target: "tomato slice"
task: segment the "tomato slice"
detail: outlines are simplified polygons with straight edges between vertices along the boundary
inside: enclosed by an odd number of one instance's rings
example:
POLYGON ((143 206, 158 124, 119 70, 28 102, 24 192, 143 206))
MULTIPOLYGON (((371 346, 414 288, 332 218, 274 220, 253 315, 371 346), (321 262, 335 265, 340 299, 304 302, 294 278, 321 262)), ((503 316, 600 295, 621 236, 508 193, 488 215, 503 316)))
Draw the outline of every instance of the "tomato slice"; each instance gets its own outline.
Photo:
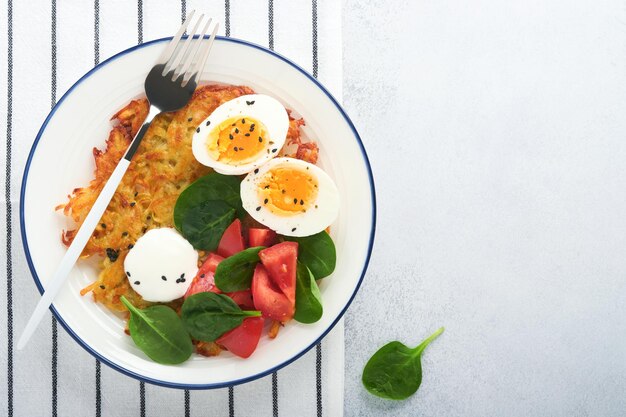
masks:
POLYGON ((199 269, 190 286, 184 296, 186 298, 194 294, 201 292, 208 292, 221 293, 221 291, 216 287, 214 279, 214 273, 218 265, 224 258, 214 253, 210 253, 207 258, 199 269))
POLYGON ((267 271, 263 265, 257 264, 253 277, 251 288, 254 305, 256 309, 261 311, 264 317, 270 318, 281 322, 285 322, 289 320, 293 317, 295 310, 295 303, 290 302, 288 298, 282 292, 278 287, 270 278, 267 271))
POLYGON ((251 290, 243 290, 241 291, 226 293, 227 297, 228 296, 240 307, 244 310, 256 310, 253 301, 252 294, 251 290))
POLYGON ((244 238, 243 240, 242 233, 241 222, 239 219, 235 219, 224 232, 218 245, 217 254, 223 257, 229 257, 245 249, 244 238))
POLYGON ((263 317, 251 317, 245 319, 241 325, 229 331, 216 340, 217 343, 223 346, 231 352, 236 355, 243 358, 247 358, 253 353, 257 346, 264 327, 264 321, 263 317))
POLYGON ((263 246, 267 247, 271 246, 275 243, 276 233, 275 231, 269 229, 257 228, 250 228, 248 231, 248 241, 250 247, 263 246))
POLYGON ((285 295, 289 301, 295 305, 295 294, 296 274, 298 243, 286 241, 260 251, 259 256, 260 260, 267 270, 272 280, 285 295))
POLYGON ((218 264, 225 258, 215 253, 211 252, 208 256, 203 264, 200 269, 202 271, 203 269, 207 271, 215 272, 218 264))

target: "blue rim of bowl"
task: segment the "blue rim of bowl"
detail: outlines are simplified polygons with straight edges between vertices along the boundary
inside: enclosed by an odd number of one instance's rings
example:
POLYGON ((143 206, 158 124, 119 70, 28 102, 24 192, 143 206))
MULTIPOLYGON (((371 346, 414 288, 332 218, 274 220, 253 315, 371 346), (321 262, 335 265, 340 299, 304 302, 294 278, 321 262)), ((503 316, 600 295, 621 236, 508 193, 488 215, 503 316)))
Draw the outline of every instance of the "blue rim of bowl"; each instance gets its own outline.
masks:
MULTIPOLYGON (((64 320, 52 304, 50 309, 58 321, 74 340, 88 352, 101 362, 122 373, 135 379, 164 387, 180 389, 215 389, 238 385, 264 377, 290 364, 302 356, 319 343, 334 327, 345 313, 356 295, 363 281, 370 259, 374 240, 376 225, 376 200, 375 187, 370 162, 361 139, 354 125, 342 107, 328 90, 315 78, 301 67, 285 57, 260 45, 234 38, 218 36, 218 40, 244 45, 264 52, 283 61, 303 74, 321 90, 335 106, 349 126, 360 148, 365 165, 367 169, 371 195, 372 209, 372 226, 368 246, 368 251, 361 275, 353 293, 342 311, 316 341, 293 357, 270 369, 248 377, 227 382, 210 384, 186 384, 169 382, 147 377, 127 369, 102 356, 78 336, 64 320)), ((171 36, 153 40, 131 47, 112 56, 99 64, 85 74, 73 84, 54 106, 43 123, 30 150, 25 166, 21 184, 19 213, 22 242, 29 268, 39 292, 43 294, 43 287, 34 267, 28 245, 25 228, 24 205, 26 186, 30 165, 40 139, 50 120, 66 98, 70 95, 75 88, 91 75, 109 63, 127 54, 150 45, 171 40, 171 36)))

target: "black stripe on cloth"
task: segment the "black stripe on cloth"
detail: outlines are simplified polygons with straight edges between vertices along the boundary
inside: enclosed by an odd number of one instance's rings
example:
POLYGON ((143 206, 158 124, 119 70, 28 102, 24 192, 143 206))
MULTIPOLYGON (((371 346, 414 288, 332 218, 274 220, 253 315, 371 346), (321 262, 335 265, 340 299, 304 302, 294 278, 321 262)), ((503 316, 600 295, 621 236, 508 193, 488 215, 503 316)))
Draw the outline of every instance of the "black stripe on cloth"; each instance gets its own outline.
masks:
MULTIPOLYGON (((102 397, 101 392, 101 362, 96 358, 95 365, 95 417, 101 417, 102 413, 101 401, 102 397)), ((99 0, 94 0, 94 66, 99 65, 99 37, 100 9, 99 0)))
POLYGON ((321 341, 316 347, 316 393, 317 413, 317 417, 322 417, 323 413, 322 404, 322 346, 321 341))
POLYGON ((12 236, 11 184, 11 176, 12 130, 13 96, 13 7, 12 0, 8 0, 7 7, 7 113, 6 136, 5 198, 6 206, 6 257, 7 263, 6 268, 7 290, 7 417, 13 417, 13 307, 12 266, 12 248, 11 244, 12 236))
POLYGON ((229 417, 234 417, 235 413, 234 402, 234 389, 232 386, 228 388, 229 404, 229 417))
POLYGON ((225 17, 224 21, 225 27, 225 36, 229 37, 230 35, 230 0, 225 0, 225 17))
POLYGON ((278 408, 278 376, 276 371, 272 375, 272 405, 273 417, 278 417, 279 413, 278 408))
POLYGON ((190 392, 189 390, 185 390, 184 393, 184 407, 185 417, 190 417, 190 392))
POLYGON ((187 7, 186 0, 181 0, 181 24, 184 22, 187 14, 187 7))
POLYGON ((313 72, 313 76, 317 78, 318 74, 318 39, 317 24, 318 20, 317 11, 317 0, 312 0, 312 56, 313 72))
POLYGON ((141 417, 145 417, 146 416, 145 393, 145 384, 143 381, 139 383, 140 399, 140 415, 141 417))
POLYGON ((138 44, 142 44, 143 42, 143 0, 138 0, 137 3, 137 14, 138 18, 137 22, 138 28, 138 44))
MULTIPOLYGON (((56 102, 57 84, 57 36, 56 32, 57 24, 57 17, 56 13, 57 9, 56 4, 56 0, 52 0, 51 5, 51 107, 54 107, 56 102)), ((57 322, 55 317, 53 316, 51 321, 52 333, 52 358, 51 363, 52 385, 52 396, 51 400, 52 414, 53 417, 57 417, 58 389, 57 363, 58 361, 58 341, 57 322)))

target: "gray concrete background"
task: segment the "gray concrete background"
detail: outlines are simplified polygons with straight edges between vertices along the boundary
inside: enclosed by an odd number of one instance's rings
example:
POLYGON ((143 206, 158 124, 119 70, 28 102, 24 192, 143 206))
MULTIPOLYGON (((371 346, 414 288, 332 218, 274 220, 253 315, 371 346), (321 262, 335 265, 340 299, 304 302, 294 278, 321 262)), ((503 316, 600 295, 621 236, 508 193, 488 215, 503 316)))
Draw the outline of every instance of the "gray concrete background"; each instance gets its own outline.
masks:
POLYGON ((343 0, 344 103, 365 141, 376 177, 379 215, 376 242, 368 275, 346 318, 346 416, 622 416, 626 411, 626 140, 626 3, 615 0, 547 0, 401 1, 343 0), (425 351, 423 384, 417 394, 405 402, 388 402, 368 395, 360 384, 361 371, 371 353, 394 338, 414 346, 443 324, 447 331, 425 351))

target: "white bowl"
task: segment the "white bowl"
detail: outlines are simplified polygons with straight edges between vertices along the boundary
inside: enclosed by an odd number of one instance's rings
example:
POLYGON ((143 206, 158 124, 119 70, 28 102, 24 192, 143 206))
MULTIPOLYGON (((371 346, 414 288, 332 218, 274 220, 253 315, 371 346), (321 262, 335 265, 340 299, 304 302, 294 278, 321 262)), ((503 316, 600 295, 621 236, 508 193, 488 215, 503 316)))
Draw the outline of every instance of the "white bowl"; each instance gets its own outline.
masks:
MULTIPOLYGON (((321 166, 336 182, 341 198, 340 215, 331 230, 337 249, 337 264, 335 272, 320 283, 325 313, 319 322, 309 325, 292 322, 282 328, 276 339, 262 338, 256 351, 249 359, 240 359, 226 351, 214 359, 196 355, 181 365, 171 366, 155 363, 145 356, 124 333, 124 320, 92 300, 90 296, 81 297, 79 291, 95 279, 97 272, 93 262, 80 261, 55 300, 53 311, 59 322, 79 344, 101 361, 125 374, 147 382, 170 387, 189 389, 217 388, 241 383, 262 377, 292 362, 320 341, 340 319, 358 290, 368 264, 375 231, 375 192, 370 166, 360 138, 349 118, 329 92, 305 71, 287 59, 263 47, 231 38, 218 38, 213 47, 207 70, 201 78, 206 81, 248 85, 258 92, 272 95, 306 119, 305 133, 319 142, 321 166)), ((60 241, 61 230, 71 226, 63 215, 53 210, 56 205, 65 202, 73 187, 86 185, 93 175, 92 147, 103 147, 110 128, 109 117, 133 98, 142 96, 144 77, 169 39, 159 39, 125 50, 103 62, 78 80, 58 102, 42 125, 27 160, 21 189, 20 218, 23 241, 28 263, 38 289, 42 291, 65 250, 60 241)))

